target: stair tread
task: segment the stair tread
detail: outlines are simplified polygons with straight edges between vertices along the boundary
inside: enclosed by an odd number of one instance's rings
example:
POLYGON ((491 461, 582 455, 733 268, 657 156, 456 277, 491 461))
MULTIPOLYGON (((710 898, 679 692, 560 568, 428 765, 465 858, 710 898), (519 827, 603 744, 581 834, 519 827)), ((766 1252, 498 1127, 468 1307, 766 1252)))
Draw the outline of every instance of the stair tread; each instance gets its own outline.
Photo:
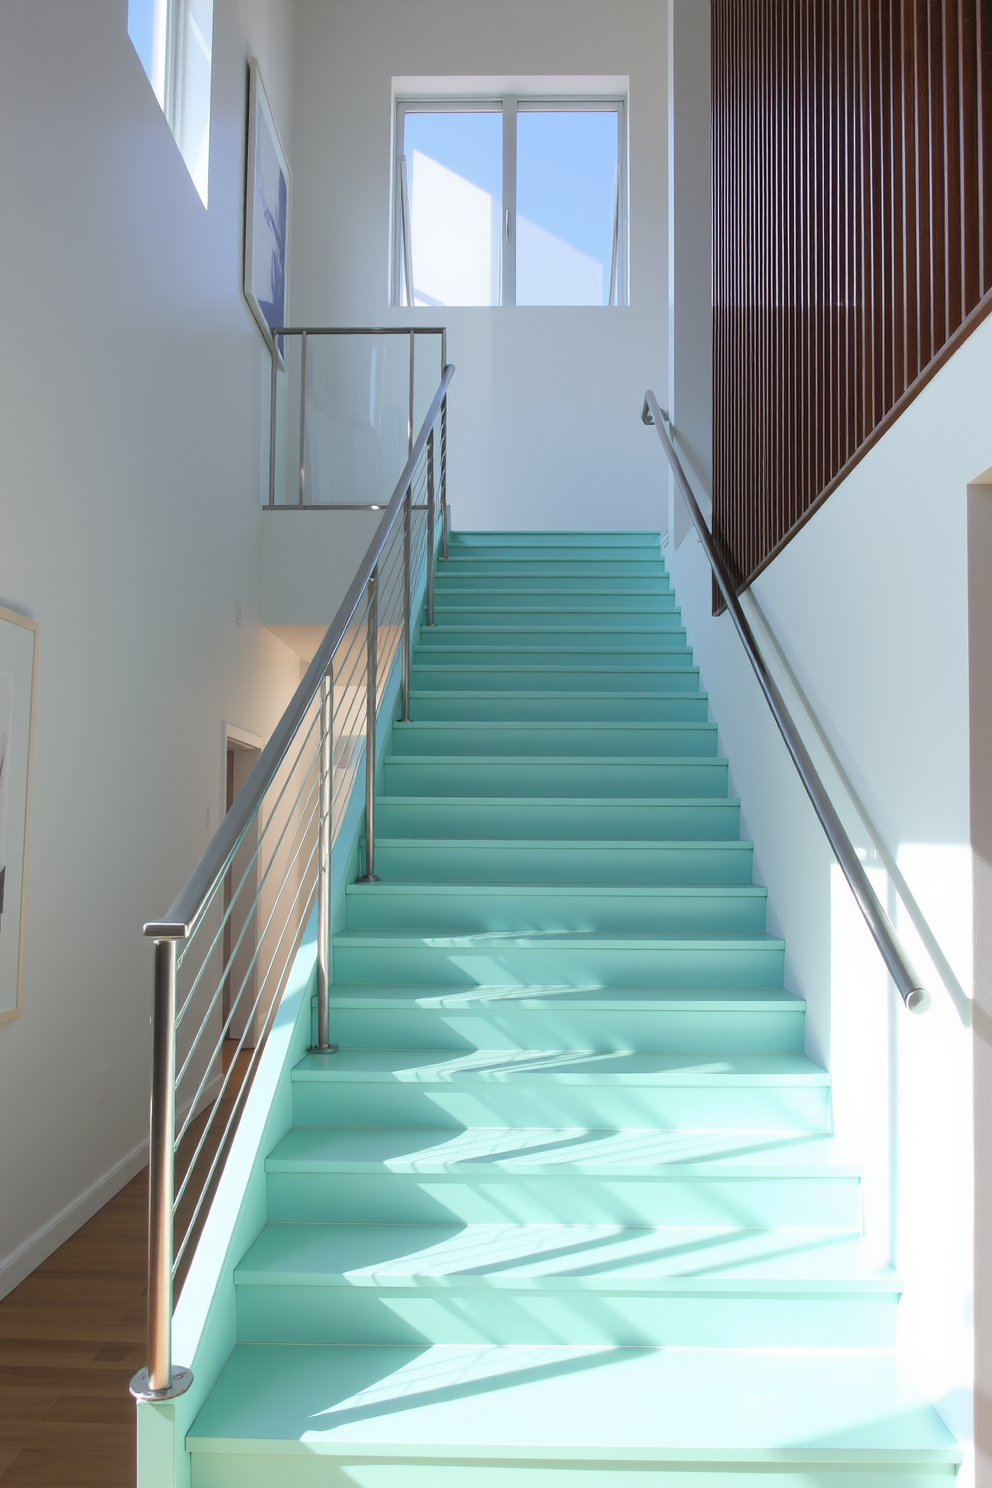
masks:
POLYGON ((708 931, 705 935, 681 936, 632 930, 620 932, 584 930, 542 931, 465 931, 438 926, 418 931, 385 927, 342 930, 335 935, 334 944, 341 946, 391 945, 398 947, 425 945, 463 949, 469 948, 493 951, 502 948, 546 949, 557 946, 580 946, 600 948, 648 949, 655 946, 670 949, 706 948, 714 945, 726 950, 785 949, 784 941, 763 931, 744 935, 734 932, 708 931))
POLYGON ((665 1288, 672 1291, 725 1292, 742 1288, 759 1293, 808 1291, 898 1294, 900 1286, 893 1267, 869 1254, 860 1236, 823 1228, 638 1227, 597 1224, 448 1224, 268 1223, 236 1269, 235 1280, 240 1285, 281 1285, 517 1287, 530 1281, 543 1287, 579 1290, 665 1288))
POLYGON ((435 1345, 374 1347, 238 1345, 188 1435, 192 1450, 230 1451, 235 1439, 246 1449, 306 1453, 345 1450, 379 1456, 525 1458, 804 1463, 959 1462, 962 1453, 944 1424, 886 1351, 853 1350, 631 1348, 597 1345, 435 1345))
POLYGON ((331 990, 332 1007, 430 1008, 462 1009, 509 1002, 524 1008, 579 1009, 586 1011, 679 1011, 683 1010, 736 1011, 743 1008, 804 1011, 806 1001, 783 989, 609 987, 492 985, 478 985, 467 988, 415 985, 335 983, 331 990))
POLYGON ((824 1177, 828 1179, 860 1179, 861 1166, 836 1138, 817 1133, 744 1130, 538 1128, 448 1127, 295 1127, 284 1136, 266 1160, 267 1172, 352 1172, 467 1176, 500 1173, 534 1176, 622 1176, 625 1172, 657 1179, 710 1178, 726 1175, 739 1179, 824 1177))
POLYGON ((725 897, 767 899, 767 888, 761 885, 734 883, 685 883, 634 884, 553 882, 522 883, 489 881, 452 883, 442 880, 389 881, 349 883, 345 889, 349 896, 363 897, 387 894, 408 897, 442 894, 453 898, 476 897, 480 894, 491 894, 494 898, 507 897, 573 898, 593 893, 598 898, 718 898, 725 897))
POLYGON ((493 1082, 532 1083, 723 1086, 727 1085, 830 1085, 830 1075, 805 1055, 793 1051, 708 1053, 660 1051, 617 1051, 478 1049, 473 1050, 364 1048, 344 1049, 334 1054, 308 1054, 292 1069, 293 1082, 312 1081, 340 1083, 346 1081, 430 1084, 493 1082))

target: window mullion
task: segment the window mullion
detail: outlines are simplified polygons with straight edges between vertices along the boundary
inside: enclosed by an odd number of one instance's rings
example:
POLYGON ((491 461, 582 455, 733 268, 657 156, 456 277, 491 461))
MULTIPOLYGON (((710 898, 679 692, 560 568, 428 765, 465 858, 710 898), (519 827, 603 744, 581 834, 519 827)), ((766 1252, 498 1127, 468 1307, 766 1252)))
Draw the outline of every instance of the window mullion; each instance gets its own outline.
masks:
POLYGON ((502 220, 501 229, 501 304, 513 306, 516 302, 516 195, 517 135, 517 98, 505 98, 502 105, 503 123, 502 220))

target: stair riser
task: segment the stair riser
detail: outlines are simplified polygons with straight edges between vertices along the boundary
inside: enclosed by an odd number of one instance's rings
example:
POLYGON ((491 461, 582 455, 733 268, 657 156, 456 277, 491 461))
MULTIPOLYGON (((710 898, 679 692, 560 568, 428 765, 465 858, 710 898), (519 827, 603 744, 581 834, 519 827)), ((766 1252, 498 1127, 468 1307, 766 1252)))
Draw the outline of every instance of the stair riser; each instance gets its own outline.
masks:
POLYGON ((412 690, 523 692, 551 693, 620 692, 624 693, 699 692, 699 669, 690 665, 643 666, 631 668, 618 664, 585 666, 570 658, 569 668, 539 664, 498 666, 467 663, 443 665, 420 662, 413 671, 412 690))
POLYGON ((849 1297, 830 1292, 781 1298, 758 1295, 659 1295, 648 1287, 639 1292, 591 1286, 586 1290, 515 1289, 511 1286, 460 1288, 457 1283, 442 1287, 377 1287, 369 1285, 239 1285, 236 1292, 239 1342, 373 1345, 431 1343, 551 1344, 609 1344, 625 1346, 773 1347, 794 1346, 855 1347, 892 1347, 895 1333, 896 1295, 849 1297))
POLYGON ((646 549, 655 554, 661 551, 660 532, 648 532, 588 531, 584 530, 558 531, 461 530, 449 534, 449 551, 514 547, 532 548, 561 547, 571 549, 629 548, 646 549))
POLYGON ((346 923, 354 929, 396 928, 430 931, 439 926, 446 932, 533 934, 552 932, 651 932, 676 935, 759 934, 765 931, 766 895, 747 886, 725 891, 717 888, 706 894, 678 892, 669 897, 663 892, 637 886, 611 894, 574 888, 569 892, 551 894, 532 889, 495 893, 482 884, 474 891, 466 886, 457 893, 427 886, 394 886, 384 883, 349 886, 346 923))
POLYGON ((567 1050, 724 1052, 745 1051, 802 1051, 804 1046, 804 1012, 636 1012, 538 1011, 502 1006, 484 1013, 429 1008, 376 1010, 339 1007, 331 1000, 332 1038, 344 1048, 477 1049, 523 1049, 544 1047, 567 1050))
POLYGON ((612 643, 606 638, 581 644, 560 646, 552 645, 526 647, 489 645, 483 640, 457 645, 445 638, 429 646, 418 644, 414 646, 413 665, 418 678, 424 667, 482 667, 525 668, 536 667, 603 668, 618 664, 627 668, 692 668, 692 653, 679 636, 673 636, 671 645, 651 641, 639 645, 622 641, 612 643))
POLYGON ((469 577, 519 577, 526 580, 559 579, 576 579, 583 587, 587 581, 597 578, 659 580, 669 583, 664 567, 659 558, 652 556, 627 556, 609 558, 593 555, 585 557, 566 556, 557 558, 551 555, 529 558, 493 554, 484 556, 452 556, 438 567, 437 579, 446 583, 469 577))
POLYGON ((445 588, 436 589, 435 616, 462 608, 501 611, 509 624, 522 612, 542 612, 552 615, 565 608, 592 615, 600 612, 629 611, 633 618, 664 612, 678 613, 677 599, 671 588, 651 595, 631 591, 617 583, 610 588, 589 591, 574 581, 568 588, 536 592, 522 598, 517 590, 481 589, 466 581, 461 585, 450 584, 445 588))
POLYGON ((435 606, 435 627, 422 627, 421 634, 424 638, 461 629, 474 633, 480 631, 495 635, 502 631, 508 643, 533 631, 566 630, 593 628, 607 634, 620 631, 671 633, 682 629, 681 612, 678 608, 627 610, 611 610, 604 606, 598 610, 577 606, 548 606, 525 609, 518 606, 500 608, 435 606))
POLYGON ((500 796, 632 797, 636 796, 718 798, 727 796, 728 777, 726 760, 674 760, 670 761, 542 759, 529 760, 388 759, 385 764, 386 794, 459 797, 500 796))
POLYGON ((687 802, 586 802, 466 800, 452 801, 442 796, 426 800, 377 799, 376 807, 377 832, 383 837, 469 837, 534 839, 555 838, 703 841, 729 841, 740 840, 740 803, 721 799, 687 802))
POLYGON ((691 847, 656 845, 612 847, 507 843, 489 840, 477 844, 439 843, 423 838, 401 843, 384 842, 380 837, 376 845, 376 871, 384 881, 459 883, 548 883, 644 884, 679 883, 750 884, 752 876, 752 848, 750 843, 691 847))
POLYGON ((192 1452, 191 1488, 728 1488, 729 1483, 739 1483, 742 1488, 952 1488, 954 1470, 883 1463, 861 1471, 857 1466, 781 1468, 766 1473, 750 1463, 705 1469, 680 1469, 664 1462, 617 1467, 570 1464, 562 1459, 542 1464, 507 1462, 367 1457, 301 1454, 277 1455, 192 1452))
POLYGON ((361 946, 346 942, 334 945, 335 977, 346 982, 455 986, 462 987, 497 984, 574 986, 723 987, 782 987, 785 952, 776 946, 755 945, 746 949, 716 946, 651 948, 624 946, 564 946, 550 950, 539 947, 485 944, 392 946, 382 943, 361 946))
POLYGON ((664 697, 645 695, 627 695, 621 699, 563 694, 543 696, 536 694, 499 695, 415 692, 411 696, 411 716, 417 720, 427 721, 588 722, 615 722, 619 719, 634 722, 706 722, 708 717, 708 699, 707 695, 688 693, 664 697))
POLYGON ((498 591, 538 597, 557 593, 610 594, 621 586, 631 595, 656 595, 673 593, 669 578, 650 564, 651 574, 636 573, 624 563, 616 564, 617 573, 576 574, 563 573, 560 568, 536 565, 524 573, 495 564, 460 565, 457 571, 442 568, 437 571, 436 593, 449 597, 469 586, 483 594, 498 591))
POLYGON ((825 1132, 829 1121, 829 1090, 823 1086, 756 1086, 592 1085, 530 1084, 477 1080, 463 1084, 341 1081, 327 1080, 294 1081, 294 1119, 297 1124, 312 1126, 391 1126, 583 1127, 753 1130, 795 1132, 825 1132))
POLYGON ((782 1225, 857 1229, 861 1221, 861 1189, 856 1177, 683 1177, 649 1172, 642 1176, 573 1174, 565 1177, 543 1174, 527 1177, 503 1173, 442 1174, 270 1171, 267 1176, 268 1218, 273 1222, 435 1223, 476 1222, 719 1225, 765 1228, 782 1225))
POLYGON ((431 727, 425 722, 393 725, 393 750, 400 755, 442 755, 571 756, 650 757, 679 756, 717 757, 717 729, 715 724, 639 725, 620 724, 608 725, 556 726, 538 723, 471 726, 448 725, 431 727))
POLYGON ((564 628, 556 617, 554 623, 515 630, 504 626, 453 626, 449 624, 422 627, 417 637, 417 645, 424 651, 460 647, 502 648, 512 655, 537 650, 583 652, 591 648, 604 647, 613 650, 628 648, 633 651, 665 652, 687 648, 686 630, 674 627, 662 629, 597 626, 589 621, 571 630, 564 628))

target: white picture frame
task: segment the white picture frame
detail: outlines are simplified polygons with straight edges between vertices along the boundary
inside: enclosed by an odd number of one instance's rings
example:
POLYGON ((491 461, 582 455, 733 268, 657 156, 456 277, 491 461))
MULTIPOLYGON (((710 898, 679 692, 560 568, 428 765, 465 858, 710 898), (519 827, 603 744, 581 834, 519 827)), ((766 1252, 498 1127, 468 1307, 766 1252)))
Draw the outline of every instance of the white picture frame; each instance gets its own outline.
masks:
POLYGON ((249 68, 247 161, 245 207, 244 294, 266 342, 282 361, 282 345, 274 346, 273 329, 286 324, 288 300, 289 238, 291 214, 291 173, 264 86, 257 58, 251 57, 249 68))
POLYGON ((15 612, 0 607, 0 1025, 21 1015, 22 999, 26 897, 25 890, 34 723, 34 706, 38 643, 38 624, 15 612))

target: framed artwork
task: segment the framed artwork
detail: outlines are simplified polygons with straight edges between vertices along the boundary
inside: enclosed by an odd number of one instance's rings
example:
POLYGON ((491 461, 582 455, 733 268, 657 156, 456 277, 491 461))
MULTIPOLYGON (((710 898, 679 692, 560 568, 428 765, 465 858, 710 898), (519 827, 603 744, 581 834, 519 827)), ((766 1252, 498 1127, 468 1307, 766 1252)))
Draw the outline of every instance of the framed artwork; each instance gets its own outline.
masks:
POLYGON ((0 1023, 15 1017, 21 1012, 21 995, 25 906, 24 892, 33 732, 33 715, 37 653, 37 624, 16 613, 0 608, 0 1023))
MULTIPOLYGON (((256 57, 250 60, 244 270, 244 293, 267 343, 273 347, 272 329, 286 323, 291 174, 267 97, 256 57)), ((282 364, 282 337, 275 350, 282 364)))

